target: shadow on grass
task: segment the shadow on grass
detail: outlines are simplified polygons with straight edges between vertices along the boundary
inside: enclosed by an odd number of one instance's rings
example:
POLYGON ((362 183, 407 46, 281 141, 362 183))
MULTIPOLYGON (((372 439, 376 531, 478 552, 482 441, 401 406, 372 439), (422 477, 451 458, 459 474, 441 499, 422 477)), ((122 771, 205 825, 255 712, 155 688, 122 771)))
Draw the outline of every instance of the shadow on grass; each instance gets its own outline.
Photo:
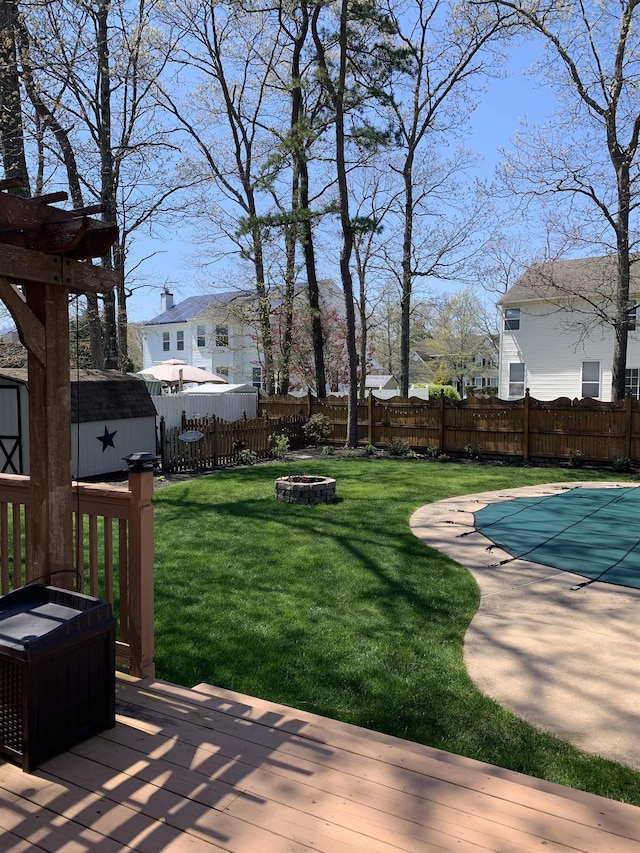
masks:
MULTIPOLYGON (((478 692, 467 676, 462 655, 463 635, 479 601, 475 581, 465 569, 423 544, 408 531, 411 511, 429 499, 449 496, 459 484, 452 482, 453 466, 438 479, 408 465, 378 466, 317 462, 299 471, 336 477, 342 502, 309 507, 279 503, 273 498, 273 480, 288 473, 286 464, 247 469, 165 488, 156 495, 156 534, 157 664, 159 677, 189 686, 202 681, 307 710, 609 796, 640 802, 638 775, 580 753, 548 735, 540 734, 478 692)), ((513 471, 487 477, 471 470, 463 479, 478 491, 515 486, 513 471)))

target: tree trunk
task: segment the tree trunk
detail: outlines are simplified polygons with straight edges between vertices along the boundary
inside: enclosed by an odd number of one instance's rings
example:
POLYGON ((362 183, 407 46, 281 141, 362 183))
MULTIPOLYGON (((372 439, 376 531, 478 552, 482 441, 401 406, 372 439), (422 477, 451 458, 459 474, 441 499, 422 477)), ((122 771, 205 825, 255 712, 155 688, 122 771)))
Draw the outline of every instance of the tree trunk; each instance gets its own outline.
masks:
POLYGON ((625 156, 616 140, 613 116, 609 115, 608 146, 611 160, 616 173, 618 212, 615 223, 617 258, 616 314, 614 326, 614 341, 612 371, 612 392, 611 396, 613 401, 621 400, 625 398, 629 313, 630 267, 629 232, 629 223, 631 203, 631 182, 629 162, 631 158, 625 156))
MULTIPOLYGON (((117 223, 115 196, 115 184, 113 155, 111 141, 111 97, 110 64, 108 37, 108 18, 111 0, 98 0, 96 15, 96 43, 98 70, 99 143, 101 166, 101 202, 103 206, 102 220, 112 225, 117 223)), ((116 294, 112 292, 104 296, 104 343, 103 364, 105 369, 118 369, 117 323, 116 318, 116 294)), ((113 253, 111 252, 102 259, 103 266, 115 270, 113 253)))
POLYGON ((299 186, 298 203, 298 212, 303 214, 296 235, 301 238, 306 271, 312 342, 314 359, 316 394, 320 399, 326 397, 326 380, 324 354, 324 340, 311 217, 309 197, 309 178, 307 154, 308 134, 302 121, 304 109, 300 60, 309 30, 308 7, 305 0, 298 5, 303 18, 294 40, 291 69, 292 93, 292 116, 291 123, 294 170, 298 177, 299 186))
MULTIPOLYGON (((295 269, 297 234, 297 225, 295 221, 285 226, 285 253, 286 259, 285 282, 285 290, 282 309, 282 315, 284 327, 282 332, 281 345, 281 366, 279 372, 278 394, 287 395, 289 388, 291 352, 292 346, 293 311, 295 288, 295 269)), ((292 191, 292 207, 298 203, 297 181, 294 168, 294 177, 292 191)))
MULTIPOLYGON (((275 391, 275 378, 273 352, 273 339, 271 327, 271 306, 267 290, 264 271, 264 263, 262 243, 262 236, 260 232, 260 227, 257 223, 255 205, 251 211, 253 225, 252 230, 252 241, 254 256, 253 260, 256 279, 255 284, 258 300, 258 318, 263 350, 264 385, 267 395, 272 396, 275 391)), ((250 199, 253 205, 252 195, 250 199)))
POLYGON ((322 317, 313 238, 313 231, 310 217, 308 183, 308 170, 306 158, 300 164, 301 187, 301 207, 306 213, 302 226, 302 238, 307 280, 315 374, 316 394, 319 399, 326 397, 326 374, 324 354, 324 336, 322 324, 322 317))
POLYGON ((410 344, 410 326, 412 283, 413 274, 412 265, 413 223, 413 201, 412 166, 413 160, 412 153, 408 152, 403 171, 404 185, 403 244, 401 266, 402 270, 401 293, 401 329, 400 352, 400 395, 406 399, 409 395, 409 366, 410 344))
POLYGON ((17 57, 17 27, 19 15, 17 3, 2 1, 0 5, 0 136, 5 179, 16 179, 20 185, 10 191, 16 195, 28 198, 31 194, 29 176, 26 162, 20 91, 20 82, 17 57))
POLYGON ((342 236, 342 246, 340 256, 340 269, 345 301, 346 338, 349 374, 348 409, 346 447, 354 449, 357 445, 357 408, 358 400, 356 328, 353 286, 350 264, 353 247, 353 227, 350 217, 346 159, 346 145, 344 99, 346 84, 346 74, 348 39, 347 24, 349 0, 342 0, 340 14, 339 47, 340 52, 338 85, 334 91, 336 154, 336 163, 342 236))
POLYGON ((89 329, 89 342, 91 358, 91 363, 93 368, 100 369, 103 363, 103 353, 102 330, 100 319, 99 306, 98 298, 97 294, 86 293, 87 305, 87 318, 89 329))

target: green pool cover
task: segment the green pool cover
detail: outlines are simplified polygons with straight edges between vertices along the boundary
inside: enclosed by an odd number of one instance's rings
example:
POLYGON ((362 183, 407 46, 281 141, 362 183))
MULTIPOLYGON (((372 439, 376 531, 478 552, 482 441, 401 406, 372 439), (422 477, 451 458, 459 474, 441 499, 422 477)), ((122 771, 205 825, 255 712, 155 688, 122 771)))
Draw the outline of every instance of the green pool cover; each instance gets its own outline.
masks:
POLYGON ((606 487, 602 488, 575 488, 549 496, 518 498, 492 504, 474 514, 476 529, 514 558, 518 558, 574 573, 589 579, 640 589, 640 487, 606 487))

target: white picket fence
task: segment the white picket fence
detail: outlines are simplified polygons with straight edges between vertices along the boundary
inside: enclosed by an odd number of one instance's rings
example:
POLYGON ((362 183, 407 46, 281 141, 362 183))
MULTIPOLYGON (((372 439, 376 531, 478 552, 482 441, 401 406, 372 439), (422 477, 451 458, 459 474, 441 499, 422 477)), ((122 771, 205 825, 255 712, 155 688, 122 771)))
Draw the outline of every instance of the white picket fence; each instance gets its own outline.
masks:
POLYGON ((245 414, 248 419, 254 419, 257 415, 257 394, 228 392, 223 394, 189 394, 179 393, 152 397, 159 417, 164 417, 167 429, 181 426, 183 411, 188 419, 215 416, 226 421, 235 421, 241 419, 245 414))

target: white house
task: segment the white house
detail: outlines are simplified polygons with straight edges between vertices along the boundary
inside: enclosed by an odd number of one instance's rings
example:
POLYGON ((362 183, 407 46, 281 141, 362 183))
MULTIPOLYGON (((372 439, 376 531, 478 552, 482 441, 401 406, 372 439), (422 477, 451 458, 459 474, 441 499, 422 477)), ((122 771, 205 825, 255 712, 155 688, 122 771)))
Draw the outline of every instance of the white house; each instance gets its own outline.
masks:
MULTIPOLYGON (((238 290, 194 296, 177 303, 166 288, 161 295, 161 312, 143 325, 143 369, 172 358, 181 359, 192 365, 203 368, 226 378, 229 383, 249 384, 257 388, 263 387, 262 355, 259 346, 258 324, 255 318, 256 294, 253 290, 238 290)), ((340 306, 340 292, 333 281, 325 280, 319 282, 323 310, 340 306)), ((295 299, 306 303, 305 293, 302 289, 295 299)))
POLYGON ((174 302, 173 295, 166 289, 161 296, 161 313, 144 324, 143 333, 143 369, 171 358, 177 358, 225 377, 230 383, 248 383, 261 388, 262 380, 261 360, 256 340, 256 329, 246 319, 255 300, 255 292, 248 290, 193 296, 178 303, 174 302))
MULTIPOLYGON (((556 261, 531 266, 501 298, 499 305, 502 315, 500 343, 499 396, 503 399, 521 398, 528 387, 532 397, 542 400, 551 400, 563 396, 574 398, 588 397, 610 402, 614 338, 612 325, 604 318, 612 315, 615 303, 616 264, 614 256, 556 261)), ((639 396, 640 360, 640 332, 635 329, 636 300, 640 295, 640 278, 632 271, 626 380, 627 390, 637 400, 639 396)))

